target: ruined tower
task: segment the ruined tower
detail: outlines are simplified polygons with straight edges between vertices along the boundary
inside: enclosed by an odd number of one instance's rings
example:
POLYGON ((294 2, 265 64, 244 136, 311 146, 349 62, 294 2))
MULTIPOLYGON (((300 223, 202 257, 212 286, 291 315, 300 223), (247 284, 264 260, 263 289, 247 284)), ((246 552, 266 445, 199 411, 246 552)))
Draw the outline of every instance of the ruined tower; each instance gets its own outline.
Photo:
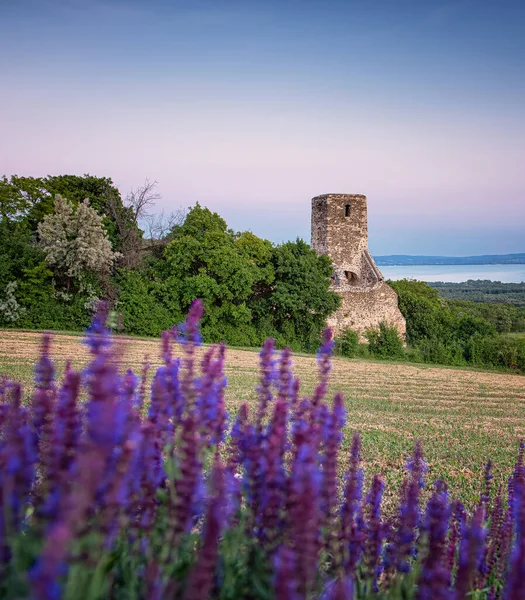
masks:
POLYGON ((340 308, 328 318, 328 324, 334 328, 336 334, 343 329, 348 327, 362 334, 369 328, 377 328, 380 322, 384 321, 397 328, 400 334, 404 337, 406 329, 405 321, 398 307, 397 295, 393 289, 385 283, 384 279, 368 249, 367 199, 365 195, 351 194, 326 194, 312 198, 312 246, 319 254, 327 254, 333 262, 334 268, 331 289, 340 294, 342 300, 340 308))

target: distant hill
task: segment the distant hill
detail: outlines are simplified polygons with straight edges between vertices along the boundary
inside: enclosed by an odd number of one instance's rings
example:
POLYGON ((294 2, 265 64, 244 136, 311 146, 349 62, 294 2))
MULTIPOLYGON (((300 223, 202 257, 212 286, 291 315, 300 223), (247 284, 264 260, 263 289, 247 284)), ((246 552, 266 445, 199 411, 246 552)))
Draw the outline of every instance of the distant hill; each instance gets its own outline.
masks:
POLYGON ((373 256, 378 266, 389 266, 422 265, 478 265, 501 264, 525 264, 525 253, 517 253, 519 254, 496 255, 486 255, 462 257, 436 256, 417 256, 403 255, 373 256))

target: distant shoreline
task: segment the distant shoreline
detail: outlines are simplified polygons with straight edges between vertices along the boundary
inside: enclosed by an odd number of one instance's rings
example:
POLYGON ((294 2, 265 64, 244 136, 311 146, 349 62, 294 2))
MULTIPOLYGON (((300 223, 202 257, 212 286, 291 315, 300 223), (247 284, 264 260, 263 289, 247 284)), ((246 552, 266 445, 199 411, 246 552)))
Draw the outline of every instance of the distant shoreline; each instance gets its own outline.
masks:
POLYGON ((525 253, 518 254, 498 255, 487 255, 460 257, 434 256, 402 255, 373 256, 378 266, 465 266, 469 265, 473 266, 494 265, 518 265, 525 264, 525 253))

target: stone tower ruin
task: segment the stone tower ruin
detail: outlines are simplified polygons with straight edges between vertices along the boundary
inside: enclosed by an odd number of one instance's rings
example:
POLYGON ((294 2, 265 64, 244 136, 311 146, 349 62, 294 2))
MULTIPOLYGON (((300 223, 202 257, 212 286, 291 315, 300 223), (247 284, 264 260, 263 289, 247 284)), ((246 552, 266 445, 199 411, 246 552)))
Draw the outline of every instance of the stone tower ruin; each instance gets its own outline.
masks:
POLYGON ((405 319, 399 309, 397 294, 385 281, 368 249, 367 199, 365 195, 351 194, 325 194, 312 198, 311 228, 312 246, 318 253, 328 255, 334 266, 331 289, 340 294, 342 300, 340 308, 328 318, 328 325, 334 328, 335 335, 345 328, 350 328, 360 333, 361 337, 368 328, 377 328, 382 321, 396 327, 403 339, 406 331, 405 319))

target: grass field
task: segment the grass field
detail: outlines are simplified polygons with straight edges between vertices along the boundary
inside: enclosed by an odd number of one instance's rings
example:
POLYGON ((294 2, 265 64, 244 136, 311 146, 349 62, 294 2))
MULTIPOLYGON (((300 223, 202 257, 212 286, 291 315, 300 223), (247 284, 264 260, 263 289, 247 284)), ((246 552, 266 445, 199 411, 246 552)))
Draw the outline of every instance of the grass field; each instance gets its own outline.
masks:
MULTIPOLYGON (((429 479, 445 478, 453 493, 469 503, 477 500, 484 464, 490 457, 494 463, 495 483, 503 483, 513 467, 520 437, 525 435, 525 376, 402 364, 333 359, 331 392, 342 391, 346 399, 348 432, 344 444, 347 451, 353 430, 362 432, 366 473, 381 472, 394 491, 400 482, 404 460, 411 450, 415 439, 421 438, 429 465, 429 479)), ((31 332, 0 331, 0 373, 22 382, 28 395, 32 385, 32 367, 38 355, 39 334, 31 332)), ((258 368, 258 355, 252 351, 232 349, 227 352, 226 372, 228 377, 227 406, 233 414, 243 402, 254 403, 258 368)), ((146 355, 152 365, 160 364, 159 343, 153 340, 121 338, 119 344, 123 364, 139 372, 146 355)), ((87 350, 78 336, 59 334, 54 336, 52 351, 60 374, 67 358, 72 358, 74 368, 85 365, 88 357, 87 350)), ((294 372, 302 380, 303 395, 311 393, 316 377, 316 366, 314 357, 298 356, 294 358, 294 372)), ((392 501, 391 491, 387 498, 387 505, 392 501)))

